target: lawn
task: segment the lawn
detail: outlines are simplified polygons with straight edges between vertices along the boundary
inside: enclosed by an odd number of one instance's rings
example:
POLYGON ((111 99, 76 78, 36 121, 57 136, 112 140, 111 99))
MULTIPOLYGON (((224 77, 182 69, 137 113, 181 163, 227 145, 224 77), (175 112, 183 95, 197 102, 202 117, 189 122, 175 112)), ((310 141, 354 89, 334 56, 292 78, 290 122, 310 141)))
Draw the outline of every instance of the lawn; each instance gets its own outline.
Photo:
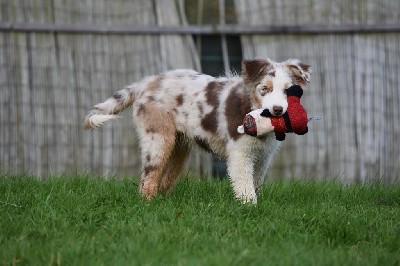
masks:
POLYGON ((61 177, 40 181, 34 178, 24 177, 0 176, 0 261, 2 265, 229 265, 400 265, 400 186, 366 185, 354 185, 346 186, 333 182, 282 181, 269 183, 264 186, 256 206, 243 205, 234 200, 228 181, 218 181, 185 179, 180 181, 171 196, 159 196, 150 203, 139 197, 136 180, 128 179, 121 180, 81 177, 61 177))

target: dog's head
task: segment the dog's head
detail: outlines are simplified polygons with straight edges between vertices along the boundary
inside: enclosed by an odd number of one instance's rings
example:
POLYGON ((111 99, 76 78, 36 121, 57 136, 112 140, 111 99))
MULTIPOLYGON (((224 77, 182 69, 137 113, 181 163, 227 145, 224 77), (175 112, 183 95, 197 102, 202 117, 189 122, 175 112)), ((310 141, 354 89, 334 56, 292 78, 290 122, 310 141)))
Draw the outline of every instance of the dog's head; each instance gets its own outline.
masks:
POLYGON ((259 59, 255 60, 246 60, 242 61, 242 67, 243 77, 246 87, 250 89, 252 97, 253 103, 257 108, 268 109, 270 113, 278 117, 287 111, 288 103, 287 101, 286 90, 293 85, 299 85, 303 87, 306 84, 310 82, 311 66, 302 63, 296 59, 290 59, 281 63, 275 62, 269 59, 259 59))

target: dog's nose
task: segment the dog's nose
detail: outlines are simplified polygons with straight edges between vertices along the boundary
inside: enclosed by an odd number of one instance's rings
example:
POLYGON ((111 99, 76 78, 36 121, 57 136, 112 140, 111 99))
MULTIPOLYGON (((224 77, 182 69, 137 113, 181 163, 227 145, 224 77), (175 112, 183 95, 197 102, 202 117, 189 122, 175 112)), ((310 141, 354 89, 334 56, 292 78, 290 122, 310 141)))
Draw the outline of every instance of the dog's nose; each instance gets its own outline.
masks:
POLYGON ((282 115, 283 111, 283 107, 279 106, 273 106, 273 112, 275 116, 279 116, 282 115))

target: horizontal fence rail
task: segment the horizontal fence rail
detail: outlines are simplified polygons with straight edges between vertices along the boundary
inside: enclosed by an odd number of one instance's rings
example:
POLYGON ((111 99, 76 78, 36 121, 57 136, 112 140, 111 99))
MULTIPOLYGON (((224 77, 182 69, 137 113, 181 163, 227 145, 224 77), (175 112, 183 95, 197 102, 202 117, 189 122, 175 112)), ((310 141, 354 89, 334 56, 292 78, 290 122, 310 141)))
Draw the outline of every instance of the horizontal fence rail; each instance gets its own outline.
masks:
POLYGON ((50 33, 55 32, 60 33, 89 34, 142 35, 183 35, 190 34, 213 35, 218 35, 222 34, 229 35, 251 35, 256 34, 260 35, 277 34, 292 34, 296 35, 317 34, 341 34, 364 33, 381 33, 400 32, 400 24, 384 24, 362 25, 274 25, 270 26, 260 25, 261 26, 228 24, 222 25, 208 25, 198 26, 194 25, 182 26, 111 26, 89 25, 40 24, 34 23, 16 23, 0 22, 0 31, 5 32, 25 32, 50 33))

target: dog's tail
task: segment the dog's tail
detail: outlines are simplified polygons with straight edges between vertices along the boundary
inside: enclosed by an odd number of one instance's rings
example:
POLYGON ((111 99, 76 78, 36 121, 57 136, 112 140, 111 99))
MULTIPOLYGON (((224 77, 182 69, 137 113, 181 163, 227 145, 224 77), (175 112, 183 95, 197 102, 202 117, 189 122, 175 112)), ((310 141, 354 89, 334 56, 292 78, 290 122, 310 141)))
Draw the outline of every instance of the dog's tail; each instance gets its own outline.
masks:
POLYGON ((96 128, 102 125, 111 120, 116 119, 120 116, 116 115, 121 112, 128 107, 134 102, 134 86, 130 86, 115 93, 112 97, 108 98, 105 102, 100 103, 94 106, 88 113, 83 120, 85 129, 89 129, 96 128))

